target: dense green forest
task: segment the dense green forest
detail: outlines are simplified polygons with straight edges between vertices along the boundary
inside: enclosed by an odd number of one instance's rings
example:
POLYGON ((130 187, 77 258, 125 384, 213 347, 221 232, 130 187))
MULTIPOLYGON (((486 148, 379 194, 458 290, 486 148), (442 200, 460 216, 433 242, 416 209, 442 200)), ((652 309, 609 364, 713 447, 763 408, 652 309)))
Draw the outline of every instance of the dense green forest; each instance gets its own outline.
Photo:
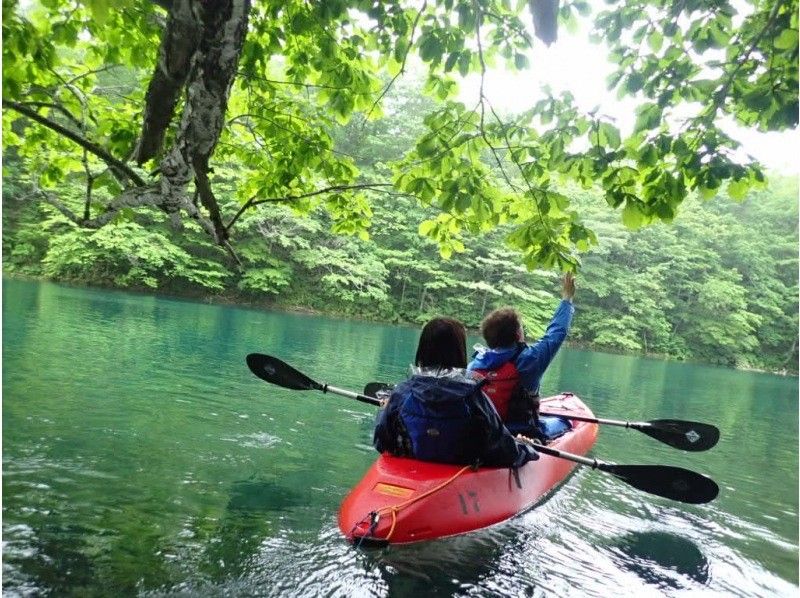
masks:
MULTIPOLYGON (((144 289, 292 309, 302 309, 396 322, 422 322, 436 314, 454 315, 473 327, 492 308, 512 303, 522 311, 531 331, 542 330, 557 302, 557 273, 544 270, 527 271, 520 254, 507 246, 508 226, 487 233, 461 235, 462 251, 443 260, 437 243, 418 232, 441 216, 436 210, 420 206, 415 198, 396 192, 369 192, 373 212, 368 235, 342 235, 326 210, 318 207, 308 215, 283 204, 241 216, 237 248, 244 265, 240 269, 194 225, 178 233, 158 209, 122 216, 99 230, 83 230, 48 203, 29 202, 27 179, 12 155, 5 156, 3 242, 5 271, 98 285, 144 289)), ((585 255, 579 276, 578 313, 570 340, 604 350, 660 355, 746 367, 795 372, 797 363, 798 291, 798 215, 796 178, 773 176, 769 186, 736 203, 724 197, 708 201, 693 197, 685 202, 674 222, 632 230, 622 224, 619 214, 608 210, 599 192, 566 185, 562 189, 598 236, 598 245, 585 255)), ((354 120, 333 130, 334 151, 351 156, 362 171, 378 171, 407 152, 433 105, 417 88, 402 86, 392 95, 386 117, 375 121, 354 120)), ((222 203, 235 211, 236 164, 230 164, 215 173, 222 203)), ((85 200, 84 182, 76 175, 64 189, 63 201, 77 212, 85 200)))
POLYGON ((595 347, 781 371, 797 369, 797 181, 774 176, 767 187, 762 166, 747 155, 722 123, 763 131, 791 131, 798 123, 798 0, 771 2, 609 0, 600 7, 581 0, 513 2, 506 0, 344 0, 271 2, 176 0, 52 0, 24 3, 3 1, 3 271, 69 281, 168 292, 396 321, 418 322, 442 312, 474 325, 494 305, 518 304, 531 328, 544 325, 553 307, 558 271, 579 270, 581 310, 571 340, 595 347), (585 109, 570 91, 542 88, 527 110, 507 114, 489 101, 487 72, 529 70, 564 30, 604 46, 610 66, 606 89, 633 107, 630 127, 598 106, 585 109), (469 105, 459 97, 459 81, 472 75, 481 85, 469 105))

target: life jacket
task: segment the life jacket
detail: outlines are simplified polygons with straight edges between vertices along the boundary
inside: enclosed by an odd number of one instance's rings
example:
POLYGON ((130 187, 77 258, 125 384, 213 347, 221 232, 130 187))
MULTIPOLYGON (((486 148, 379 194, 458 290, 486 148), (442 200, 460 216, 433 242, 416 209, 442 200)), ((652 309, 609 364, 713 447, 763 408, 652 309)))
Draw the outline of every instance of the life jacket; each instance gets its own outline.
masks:
POLYGON ((475 369, 474 371, 484 377, 485 383, 482 391, 490 398, 502 420, 512 433, 531 433, 535 431, 538 420, 539 398, 538 393, 526 389, 522 383, 516 363, 517 359, 527 346, 523 343, 518 343, 516 350, 510 360, 504 363, 498 369, 475 369))
POLYGON ((475 401, 476 394, 481 392, 482 384, 469 381, 442 380, 428 377, 416 377, 397 387, 394 392, 400 394, 398 416, 396 424, 396 436, 399 441, 395 446, 395 454, 412 457, 419 460, 455 464, 477 464, 486 449, 488 435, 484 421, 480 417, 475 401))

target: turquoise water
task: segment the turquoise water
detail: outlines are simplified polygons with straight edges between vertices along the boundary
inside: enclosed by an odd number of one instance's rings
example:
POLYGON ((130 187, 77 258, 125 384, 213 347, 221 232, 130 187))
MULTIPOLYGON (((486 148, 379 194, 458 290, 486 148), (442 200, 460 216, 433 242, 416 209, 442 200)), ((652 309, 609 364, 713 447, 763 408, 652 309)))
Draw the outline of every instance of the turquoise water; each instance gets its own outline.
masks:
POLYGON ((3 284, 3 595, 104 596, 130 595, 399 596, 424 595, 685 595, 796 596, 798 589, 798 384, 795 378, 563 349, 545 377, 543 392, 574 391, 600 416, 627 419, 683 418, 714 423, 723 431, 719 445, 707 453, 682 453, 636 432, 604 427, 594 450, 595 457, 620 463, 660 463, 687 467, 712 476, 721 486, 721 496, 710 505, 688 506, 643 494, 602 473, 579 470, 543 505, 498 527, 457 538, 373 552, 358 552, 344 542, 335 523, 339 503, 376 457, 371 446, 372 407, 334 396, 274 388, 251 375, 243 360, 247 352, 273 353, 318 380, 357 390, 369 381, 402 379, 415 349, 417 329, 277 313, 7 279, 3 284))

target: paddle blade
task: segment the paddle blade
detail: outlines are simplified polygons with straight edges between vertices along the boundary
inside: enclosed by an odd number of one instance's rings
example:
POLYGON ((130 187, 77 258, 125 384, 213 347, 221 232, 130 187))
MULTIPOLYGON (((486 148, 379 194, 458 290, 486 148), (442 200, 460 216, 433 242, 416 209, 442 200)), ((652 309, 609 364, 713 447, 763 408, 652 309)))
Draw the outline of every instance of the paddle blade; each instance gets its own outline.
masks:
POLYGON ((299 390, 323 390, 323 386, 287 364, 276 357, 257 353, 247 354, 246 361, 249 369, 258 377, 265 381, 288 389, 299 390))
POLYGON ((635 428, 655 439, 678 449, 689 451, 705 451, 715 446, 719 440, 720 432, 715 426, 703 423, 682 420, 663 419, 650 421, 643 426, 635 428))
POLYGON ((362 394, 373 397, 377 397, 379 393, 389 393, 393 390, 394 386, 390 384, 379 382, 369 382, 365 386, 362 394))
POLYGON ((620 465, 603 463, 599 465, 599 469, 608 472, 637 489, 673 500, 691 504, 702 504, 707 503, 715 499, 719 492, 719 487, 711 478, 690 470, 673 466, 651 465, 620 465))

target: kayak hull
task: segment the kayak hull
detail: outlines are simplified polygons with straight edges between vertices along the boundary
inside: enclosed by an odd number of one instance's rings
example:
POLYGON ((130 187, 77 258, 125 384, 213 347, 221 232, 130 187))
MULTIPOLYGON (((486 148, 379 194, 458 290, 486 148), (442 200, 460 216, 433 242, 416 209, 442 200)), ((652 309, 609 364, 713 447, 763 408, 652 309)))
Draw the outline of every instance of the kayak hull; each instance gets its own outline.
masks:
MULTIPOLYGON (((576 464, 565 459, 544 455, 518 469, 516 477, 510 468, 481 468, 476 471, 468 467, 426 462, 382 454, 344 500, 340 508, 338 520, 340 529, 347 539, 354 542, 366 541, 377 545, 411 543, 462 534, 496 524, 532 507, 540 501, 568 476, 576 464)), ((548 444, 552 448, 579 455, 587 454, 597 440, 597 424, 572 420, 572 430, 548 444)), ((561 414, 568 418, 572 415, 593 418, 593 414, 577 396, 567 393, 541 400, 542 411, 561 414)))

